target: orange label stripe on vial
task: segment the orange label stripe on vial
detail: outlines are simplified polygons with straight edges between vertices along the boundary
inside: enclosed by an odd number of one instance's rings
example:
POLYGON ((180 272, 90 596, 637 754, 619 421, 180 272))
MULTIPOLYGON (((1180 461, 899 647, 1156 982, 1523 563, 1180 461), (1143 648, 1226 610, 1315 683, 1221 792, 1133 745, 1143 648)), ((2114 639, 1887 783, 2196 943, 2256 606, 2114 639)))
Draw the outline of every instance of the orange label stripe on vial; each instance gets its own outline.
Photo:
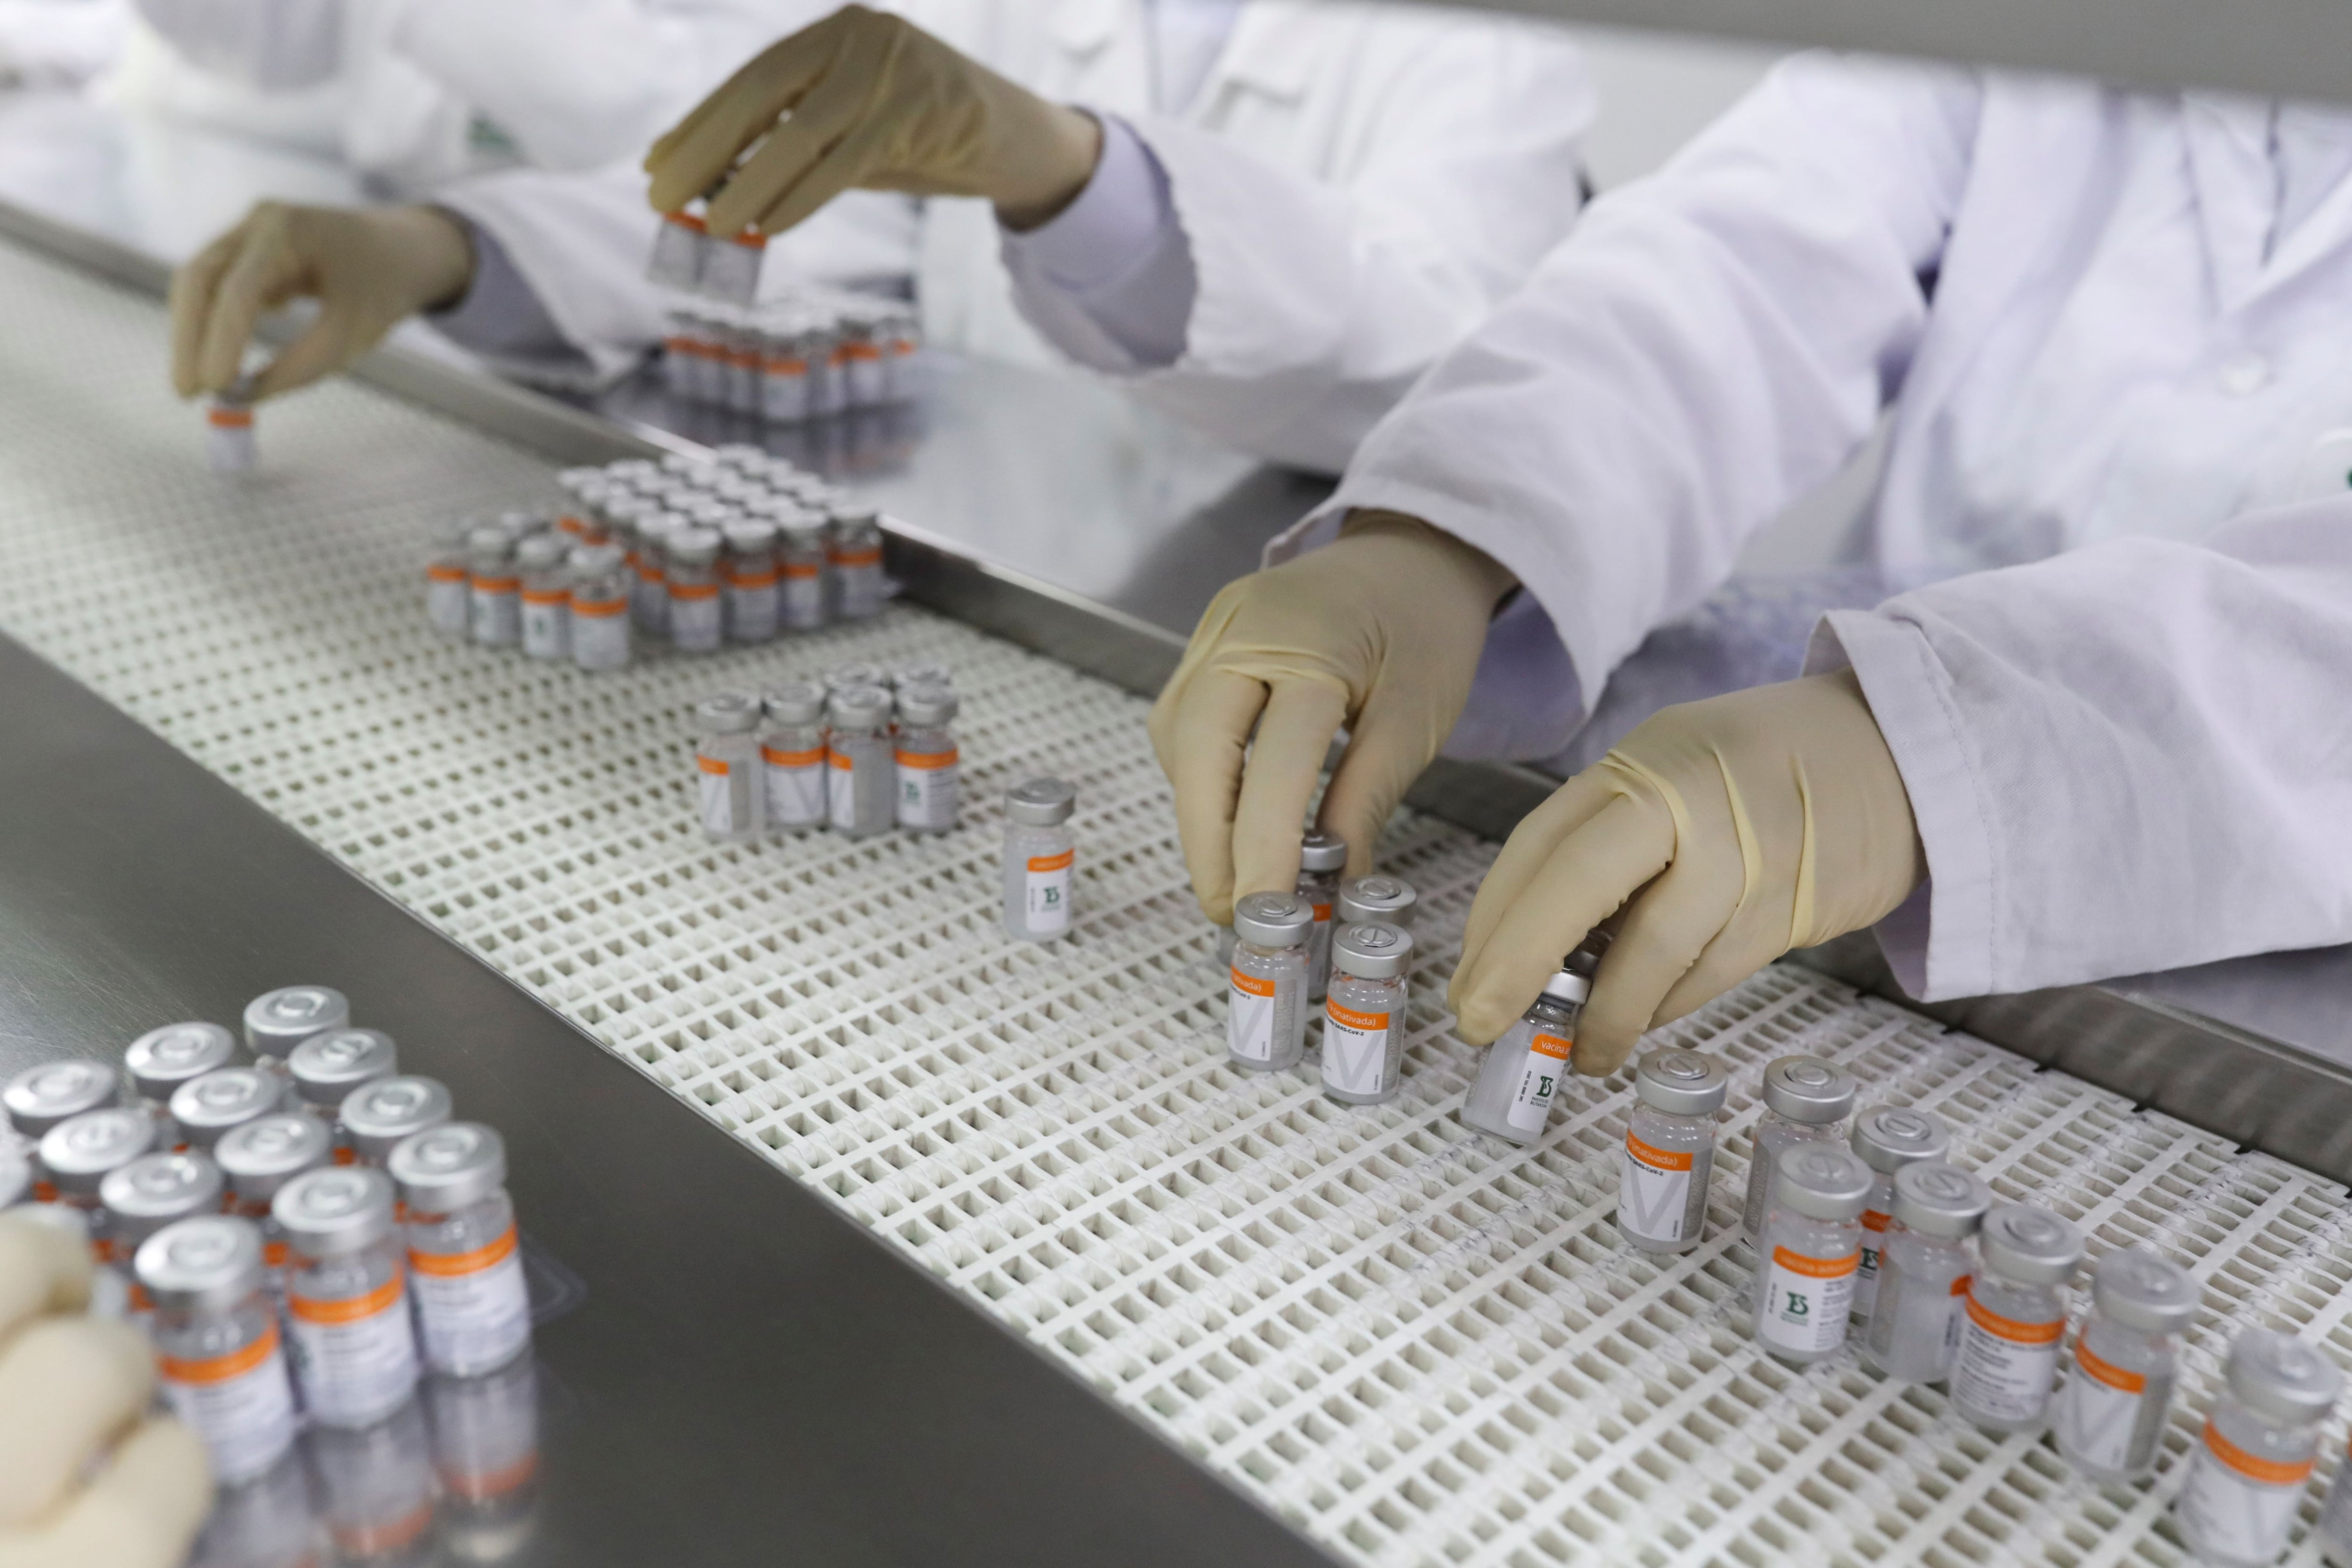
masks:
POLYGON ((1566 1061, 1571 1053, 1572 1041, 1566 1038, 1539 1032, 1536 1034, 1530 1043, 1530 1051, 1560 1061, 1566 1061))
POLYGON ((363 1296, 337 1300, 321 1300, 291 1294, 287 1298, 291 1315, 304 1322, 323 1324, 348 1323, 366 1319, 396 1306, 402 1295, 403 1281, 396 1275, 363 1296))
POLYGON ((618 599, 601 602, 592 601, 583 602, 576 599, 572 599, 572 612, 576 616, 590 618, 602 618, 620 615, 627 610, 626 601, 618 599))
POLYGON ((1988 1310, 1971 1293, 1966 1304, 1967 1317, 1979 1328, 1998 1338, 2020 1344, 2032 1346, 2054 1344, 2063 1337, 2064 1326, 2063 1319, 2042 1322, 2025 1322, 2001 1316, 1988 1310))
POLYGON ((1272 998, 1276 994, 1276 985, 1273 980, 1247 975, 1234 967, 1231 974, 1231 982, 1234 988, 1245 994, 1265 998, 1272 998))
POLYGON ((1627 1149, 1637 1161, 1654 1169, 1684 1172, 1693 1170, 1695 1163, 1694 1154, 1687 1152, 1669 1152, 1657 1149, 1629 1132, 1626 1143, 1627 1149))
MULTIPOLYGON (((1062 852, 1056 855, 1031 857, 1027 862, 1027 869, 1034 873, 1046 873, 1067 869, 1073 864, 1075 850, 1062 852)), ((1263 994, 1269 995, 1273 994, 1270 989, 1263 994)))
POLYGON ((795 768, 823 765, 827 754, 825 748, 821 747, 794 751, 786 751, 762 746, 761 752, 762 759, 771 765, 795 768))
POLYGON ((2209 1416, 2202 1434, 2205 1446, 2224 1467, 2259 1483, 2276 1486, 2294 1486, 2302 1484, 2313 1472, 2316 1460, 2282 1461, 2266 1459, 2246 1452, 2221 1435, 2209 1416))
POLYGON ((499 1238, 479 1248, 459 1254, 434 1254, 411 1250, 408 1257, 411 1266, 417 1273, 444 1278, 462 1276, 481 1271, 496 1265, 513 1254, 517 1246, 517 1232, 511 1225, 499 1238))
POLYGON ((159 1358, 161 1375, 173 1382, 192 1385, 209 1385, 230 1382, 261 1366, 278 1348, 278 1330, 274 1322, 266 1325, 261 1335, 247 1347, 223 1355, 205 1358, 182 1358, 166 1355, 159 1358))
POLYGON ((721 759, 707 756, 697 756, 697 766, 702 772, 723 777, 730 772, 729 763, 721 759))
POLYGON ((207 421, 214 428, 229 429, 251 428, 255 422, 251 409, 220 406, 215 406, 207 412, 207 421))
POLYGON ((446 583, 467 581, 469 574, 466 568, 442 565, 428 566, 426 574, 430 581, 446 583))
POLYGON ((1772 1257, 1775 1265, 1790 1272, 1809 1278, 1831 1280, 1858 1272, 1860 1259, 1859 1250, 1833 1259, 1815 1259, 1795 1252, 1784 1246, 1775 1246, 1772 1257))
POLYGON ((716 598, 720 591, 716 583, 703 584, 688 584, 672 583, 669 587, 670 598, 689 601, 716 598))
MULTIPOLYGON (((1391 1015, 1387 1013, 1369 1013, 1348 1008, 1335 1000, 1327 1000, 1328 1016, 1348 1028, 1369 1032, 1382 1030, 1389 1027, 1391 1015)), ((1271 996, 1273 988, 1269 986, 1263 995, 1271 996)))
POLYGON ((2097 1355, 2087 1345, 2077 1342, 2077 1361, 2084 1373, 2096 1382, 2122 1392, 2135 1395, 2144 1393, 2147 1385, 2146 1375, 2116 1367, 2097 1355))
POLYGON ((839 566, 856 568, 881 565, 883 552, 878 549, 868 549, 865 550, 835 552, 830 558, 839 566))
POLYGON ((929 770, 957 766, 959 756, 957 749, 951 748, 946 751, 935 753, 913 753, 903 750, 895 751, 896 760, 900 767, 929 770))

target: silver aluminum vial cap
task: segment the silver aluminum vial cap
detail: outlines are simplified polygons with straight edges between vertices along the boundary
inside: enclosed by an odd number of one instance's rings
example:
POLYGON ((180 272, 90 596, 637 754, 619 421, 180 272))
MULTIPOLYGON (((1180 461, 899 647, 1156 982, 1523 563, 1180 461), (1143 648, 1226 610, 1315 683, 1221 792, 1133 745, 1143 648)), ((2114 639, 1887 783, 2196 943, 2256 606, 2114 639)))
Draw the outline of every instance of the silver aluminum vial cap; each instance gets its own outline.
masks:
POLYGON ((837 499, 828 503, 828 510, 835 524, 845 528, 859 528, 878 527, 879 509, 871 503, 853 500, 837 499))
POLYGON ((2170 1334, 2184 1332, 2194 1320, 2200 1302, 2200 1289, 2192 1276, 2181 1267, 2146 1246, 2109 1252, 2095 1265, 2094 1299, 2096 1310, 2119 1325, 2143 1333, 2170 1334))
POLYGON ((134 1243, 169 1222, 201 1213, 218 1213, 226 1186, 222 1171, 210 1156, 200 1153, 151 1152, 109 1172, 100 1181, 100 1200, 116 1219, 116 1240, 134 1243))
POLYGON ((612 544, 579 546, 573 549, 569 559, 571 570, 576 577, 584 579, 607 575, 620 569, 625 563, 625 553, 621 546, 612 544))
POLYGON ((332 1135, 324 1123, 313 1116, 289 1113, 260 1117, 228 1131, 215 1145, 213 1157, 239 1197, 255 1202, 268 1201, 290 1177, 328 1164, 332 1153, 332 1135))
POLYGON ((1007 791, 1006 810, 1011 821, 1025 826, 1048 827, 1068 821, 1074 811, 1076 790, 1071 783, 1051 777, 1029 779, 1007 791))
POLYGON ((494 570, 508 563, 511 559, 515 538, 512 533, 495 524, 475 528, 467 535, 466 545, 472 564, 478 570, 494 570))
POLYGON ((1662 1048, 1644 1053, 1637 1062, 1634 1088, 1637 1098, 1643 1103, 1665 1113, 1691 1116, 1711 1115, 1721 1108, 1727 1095, 1727 1074, 1717 1061, 1696 1051, 1662 1048))
POLYGON ((1412 935, 1400 926, 1380 922, 1360 922, 1340 925, 1332 938, 1332 964, 1337 971, 1365 979, 1385 980, 1403 977, 1409 967, 1413 946, 1412 935))
POLYGON ((245 1009, 243 1024, 247 1043, 257 1056, 286 1057, 303 1040, 324 1030, 349 1026, 352 1018, 348 999, 339 991, 328 987, 304 985, 278 988, 255 998, 245 1009))
POLYGON ((375 1030, 341 1029, 317 1035, 299 1045, 289 1059, 289 1068, 303 1102, 329 1107, 339 1105, 351 1091, 363 1083, 398 1072, 398 1051, 393 1037, 375 1030))
POLYGON ((960 712, 960 700, 954 690, 934 684, 922 684, 899 688, 897 699, 898 711, 903 725, 925 727, 937 727, 953 721, 960 712))
POLYGON ((156 1121, 143 1110, 109 1108, 82 1113, 58 1124, 43 1135, 39 1146, 40 1158, 47 1176, 60 1191, 83 1196, 98 1196, 104 1176, 150 1150, 156 1134, 156 1121))
POLYGON ((1849 1141, 1853 1151, 1877 1172, 1891 1174, 1915 1161, 1941 1159, 1949 1147, 1949 1133, 1942 1120, 1930 1113, 1902 1107, 1879 1107, 1859 1116, 1849 1141))
POLYGON ((744 693, 722 692, 698 702, 694 711, 698 729, 705 735, 726 735, 750 732, 756 727, 761 710, 759 701, 744 693))
POLYGON ((163 1228, 139 1245, 132 1260, 135 1276, 160 1308, 197 1312, 221 1312, 234 1308, 259 1289, 264 1271, 264 1246, 260 1230, 249 1219, 212 1214, 183 1219, 163 1228))
POLYGON ((877 733, 888 724, 892 710, 892 699, 887 691, 877 686, 848 686, 834 689, 828 700, 828 714, 834 728, 855 735, 877 733))
POLYGON ((1990 1190, 1977 1176, 1939 1160, 1922 1160, 1906 1166, 1894 1174, 1890 1216, 1894 1221, 1918 1234, 1950 1239, 1960 1239, 1977 1233, 1992 1202, 1990 1190))
POLYGON ((383 1160, 402 1139, 450 1120, 455 1107, 448 1089, 436 1079, 404 1074, 379 1080, 358 1088, 343 1100, 338 1114, 357 1150, 371 1159, 383 1160))
POLYGON ((715 564, 723 541, 722 537, 716 528, 692 524, 670 531, 665 547, 670 559, 685 567, 708 567, 715 564))
POLYGON ((551 533, 534 535, 522 540, 517 549, 517 563, 521 570, 534 573, 552 570, 562 566, 570 550, 570 542, 566 537, 551 533))
POLYGON ((181 1085, 168 1102, 171 1114, 191 1144, 208 1148, 228 1129, 278 1109, 286 1085, 278 1076, 253 1067, 236 1066, 215 1070, 181 1085))
POLYGON ((2231 1391, 2247 1406, 2276 1421, 2299 1424, 2321 1421, 2330 1413, 2341 1392, 2344 1377, 2326 1352, 2296 1337, 2269 1330, 2251 1329, 2242 1332, 2231 1347, 2224 1373, 2231 1391))
POLYGON ((303 1173, 285 1184, 271 1201, 271 1215, 297 1250, 311 1258, 337 1257, 358 1251, 391 1234, 394 1227, 394 1184, 383 1172, 368 1166, 330 1166, 303 1173))
POLYGON ((1990 1210, 1979 1234, 1980 1251, 1987 1269, 2021 1283, 2063 1285, 2070 1280, 2082 1261, 2084 1247, 2081 1233, 2074 1225, 2044 1207, 2029 1204, 2011 1204, 1990 1210))
POLYGON ((846 664, 834 667, 824 673, 823 681, 829 692, 854 686, 888 687, 888 674, 880 664, 862 662, 846 664))
POLYGON ((1859 1157, 1832 1145, 1808 1142, 1784 1149, 1775 1166, 1774 1201, 1809 1218, 1833 1222, 1853 1219, 1864 1212, 1872 1181, 1871 1170, 1859 1157))
POLYGON ((41 1064, 16 1075, 0 1092, 0 1105, 5 1105, 10 1123, 26 1137, 38 1138, 68 1118, 113 1104, 119 1090, 118 1074, 101 1063, 79 1059, 41 1064))
POLYGON ((1403 880, 1385 874, 1376 874, 1343 882, 1338 893, 1335 913, 1339 919, 1350 922, 1378 921, 1402 926, 1410 925, 1415 912, 1418 893, 1403 880))
POLYGON ((1769 1064, 1764 1077, 1763 1096, 1768 1109, 1790 1120, 1810 1124, 1823 1124, 1842 1120, 1853 1111, 1857 1088, 1852 1077, 1832 1064, 1812 1057, 1793 1056, 1778 1059, 1769 1064))
POLYGON ((1314 924, 1313 907, 1297 894, 1271 892, 1246 894, 1234 904, 1234 928, 1239 940, 1267 947, 1287 947, 1306 943, 1314 924))
POLYGON ((1591 975, 1568 967, 1576 955, 1570 955, 1546 982, 1539 995, 1539 1000, 1548 999, 1562 1003, 1580 1006, 1590 996, 1591 982, 1591 975))
POLYGON ((502 1138, 495 1130, 478 1123, 450 1123, 404 1139, 390 1155, 386 1167, 409 1208, 414 1212, 446 1215, 488 1197, 504 1186, 508 1166, 502 1138))
POLYGON ((950 667, 942 664, 931 663, 900 667, 891 673, 889 678, 892 687, 897 690, 921 685, 953 686, 953 673, 950 667))
POLYGON ((742 553, 754 553, 769 551, 774 548, 778 531, 773 523, 761 520, 732 522, 723 529, 725 543, 729 550, 742 553))
POLYGON ((1318 829, 1304 835, 1301 847, 1300 866, 1303 873, 1330 873, 1344 869, 1349 847, 1341 836, 1318 829))
POLYGON ((210 1022, 192 1021, 166 1025, 142 1035, 126 1050, 125 1065, 139 1092, 149 1099, 167 1100, 179 1084, 232 1062, 236 1040, 226 1028, 210 1022))
POLYGON ((812 726, 823 723, 827 697, 825 688, 814 682, 798 681, 785 684, 765 693, 761 701, 766 718, 774 723, 797 726, 812 726))

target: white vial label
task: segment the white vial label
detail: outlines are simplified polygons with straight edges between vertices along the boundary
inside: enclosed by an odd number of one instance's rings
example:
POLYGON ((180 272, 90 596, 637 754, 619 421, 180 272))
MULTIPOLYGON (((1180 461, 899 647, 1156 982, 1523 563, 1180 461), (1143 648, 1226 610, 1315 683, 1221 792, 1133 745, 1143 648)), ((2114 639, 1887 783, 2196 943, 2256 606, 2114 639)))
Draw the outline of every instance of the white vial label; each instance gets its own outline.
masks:
POLYGON ((761 751, 766 794, 767 816, 770 826, 789 828, 815 826, 825 821, 828 814, 826 786, 826 752, 823 747, 791 752, 763 746, 761 751))
POLYGON ((529 1302, 516 1229, 510 1225, 499 1239, 464 1254, 437 1254, 411 1250, 408 1254, 416 1292, 418 1322, 425 1360, 435 1370, 464 1376, 502 1365, 519 1353, 530 1337, 529 1302))
POLYGON ((2053 1419, 2066 1446, 2085 1464, 2119 1472, 2128 1467, 2130 1446, 2147 1389, 2145 1375, 2116 1367, 2077 1340, 2074 1370, 2061 1392, 2053 1419))
POLYGON ((2240 1562, 2269 1562, 2282 1551, 2295 1520, 2306 1480, 2315 1467, 2312 1460, 2287 1462, 2269 1460, 2247 1452, 2224 1437, 2209 1418, 2175 1505, 2182 1521, 2205 1551, 2240 1562))
POLYGON ((1255 1062, 1271 1063, 1277 986, 1275 980, 1244 974, 1237 967, 1230 969, 1229 1049, 1234 1057, 1255 1062))
POLYGON ((593 671, 623 667, 629 662, 629 630, 625 601, 618 600, 584 608, 575 607, 571 611, 569 632, 572 656, 577 666, 593 671))
POLYGON ((363 1425, 396 1406, 414 1386, 417 1374, 415 1344, 403 1279, 395 1277, 362 1297, 324 1301, 289 1293, 288 1304, 309 1407, 316 1417, 334 1425, 363 1425))
POLYGON ((272 1322, 250 1345, 222 1355, 196 1358, 161 1356, 159 1365, 165 1397, 174 1414, 200 1437, 210 1455, 219 1479, 231 1482, 252 1477, 268 1469, 293 1442, 296 1431, 295 1409, 277 1325, 272 1322))
POLYGON ((845 618, 863 618, 878 612, 883 601, 882 551, 878 546, 861 549, 838 551, 831 557, 839 587, 841 614, 845 618))
POLYGON ((562 658, 568 651, 568 606, 563 593, 527 592, 521 597, 520 632, 524 652, 532 657, 562 658))
POLYGON ((1759 1333, 1769 1344, 1796 1353, 1817 1354, 1836 1350, 1845 1339, 1854 1277, 1859 1266, 1859 1251, 1831 1259, 1809 1258, 1784 1246, 1773 1247, 1763 1287, 1767 1293, 1759 1333))
POLYGON ((1027 928, 1034 934, 1042 936, 1064 933, 1069 926, 1074 852, 1067 849, 1056 854, 1028 857, 1025 869, 1027 928))
POLYGON ((674 585, 669 591, 668 620, 671 640, 681 650, 695 652, 714 652, 720 644, 720 601, 716 585, 674 585))
POLYGON ((1535 1033, 1511 1101, 1506 1109, 1506 1123, 1516 1131, 1536 1134, 1544 1129, 1559 1083, 1565 1072, 1572 1044, 1571 1040, 1538 1030, 1535 1033))
POLYGON ((2055 1378, 2063 1318, 2033 1323, 2004 1317, 1984 1307, 1971 1291, 1965 1303, 1958 1352, 1951 1381, 1952 1395, 1970 1410, 2002 1421, 2032 1421, 2043 1413, 2055 1378))
POLYGON ((1881 1255, 1885 1232, 1891 1221, 1890 1216, 1883 1211, 1869 1209, 1861 1216, 1863 1237, 1860 1266, 1857 1274, 1852 1310, 1855 1318, 1866 1321, 1874 1310, 1880 1281, 1881 1255))
POLYGON ((1646 1239, 1670 1243, 1683 1239, 1695 1163, 1694 1153, 1659 1150, 1628 1132, 1623 1152, 1621 1178, 1620 1223, 1632 1233, 1646 1239))
POLYGON ((823 569, 815 563, 794 563, 782 567, 781 618, 784 625, 797 629, 820 627, 824 621, 823 569))
POLYGON ((730 635, 740 642, 761 642, 772 639, 778 625, 778 591, 776 575, 772 571, 752 576, 730 578, 726 595, 727 613, 730 635))
POLYGON ((516 579, 476 580, 469 589, 472 636, 476 642, 490 645, 509 645, 520 639, 520 592, 516 579))
POLYGON ((829 820, 833 829, 852 833, 857 830, 855 765, 851 756, 835 749, 828 756, 829 769, 833 775, 829 791, 829 820))
MULTIPOLYGON (((1348 1008, 1335 1000, 1327 1000, 1322 1051, 1322 1076, 1326 1084, 1345 1092, 1370 1094, 1381 1092, 1392 1015, 1388 1012, 1369 1013, 1348 1008)), ((1271 1006, 1268 1002, 1269 1031, 1271 1006)))
POLYGON ((944 831, 956 825, 960 797, 959 751, 951 749, 941 753, 911 753, 901 749, 895 754, 898 786, 898 821, 903 827, 944 831))
POLYGON ((427 614, 435 630, 450 636, 467 636, 470 628, 470 590, 467 571, 462 567, 436 566, 427 568, 427 614))
POLYGON ((724 836, 743 831, 744 826, 735 821, 730 764, 722 759, 698 754, 696 760, 699 771, 700 811, 702 825, 709 833, 724 836))

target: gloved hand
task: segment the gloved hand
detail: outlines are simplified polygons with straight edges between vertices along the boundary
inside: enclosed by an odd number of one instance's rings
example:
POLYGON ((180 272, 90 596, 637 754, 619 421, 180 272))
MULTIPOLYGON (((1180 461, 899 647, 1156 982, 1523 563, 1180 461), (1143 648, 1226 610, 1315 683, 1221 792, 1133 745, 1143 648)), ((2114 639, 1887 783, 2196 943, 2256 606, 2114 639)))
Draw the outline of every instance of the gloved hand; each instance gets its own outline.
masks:
POLYGON ((1449 998, 1462 1039, 1476 1045, 1495 1039, 1520 1016, 1569 951, 1631 898, 1580 1021, 1570 1062, 1580 1072, 1603 1076, 1619 1069, 1643 1030, 1690 1012, 1788 951, 1874 924, 1899 905, 1927 873, 1906 786, 1851 669, 1666 708, 1654 716, 1519 823, 1475 900, 1449 998))
POLYGON ((368 210, 303 206, 265 201, 174 274, 170 289, 174 386, 183 397, 226 390, 238 378, 244 349, 260 316, 299 297, 317 298, 322 306, 318 319, 257 376, 253 390, 257 400, 289 391, 343 368, 374 345, 403 318, 462 298, 474 275, 472 246, 463 225, 446 212, 425 206, 368 210))
POLYGON ((1515 584, 1507 570, 1481 551, 1415 519, 1391 513, 1355 513, 1334 544, 1229 584, 1213 601, 1149 718, 1155 751, 1174 789, 1178 822, 1196 895, 1211 921, 1229 925, 1234 898, 1256 891, 1289 891, 1296 883, 1305 814, 1331 739, 1344 723, 1351 739, 1320 805, 1319 824, 1347 840, 1349 876, 1368 873, 1378 833, 1411 783, 1435 756, 1467 699, 1494 606, 1515 584))
POLYGON ((971 60, 901 18, 852 4, 770 47, 745 66, 655 143, 645 162, 656 210, 677 212, 696 197, 709 195, 705 222, 712 235, 734 235, 754 228, 772 235, 790 228, 851 187, 989 198, 1011 229, 1034 228, 1066 206, 1090 178, 1100 152, 1101 129, 1088 114, 1047 101, 971 60), (738 156, 757 141, 756 151, 737 169, 738 156))
POLYGON ((144 1417, 154 1379, 152 1354, 137 1329, 76 1315, 87 1302, 91 1271, 87 1247, 71 1236, 18 1215, 0 1215, 0 1568, 170 1568, 183 1559, 212 1501, 209 1465, 201 1444, 185 1427, 168 1417, 144 1417), (93 1477, 90 1460, 110 1447, 113 1451, 93 1477))

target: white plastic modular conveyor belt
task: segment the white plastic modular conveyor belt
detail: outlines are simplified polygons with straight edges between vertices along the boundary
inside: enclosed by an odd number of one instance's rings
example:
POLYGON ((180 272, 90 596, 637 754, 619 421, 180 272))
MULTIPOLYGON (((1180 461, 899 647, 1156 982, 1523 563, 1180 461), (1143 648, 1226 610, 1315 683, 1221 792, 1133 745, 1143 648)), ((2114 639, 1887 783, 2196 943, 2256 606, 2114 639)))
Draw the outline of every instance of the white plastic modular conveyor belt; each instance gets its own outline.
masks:
POLYGON ((1679 1258, 1628 1249, 1610 1219, 1630 1092, 1573 1080, 1545 1138, 1524 1152, 1468 1132, 1454 1116, 1478 1055, 1446 1034, 1441 991, 1489 846, 1428 819, 1400 819, 1381 859, 1423 892, 1403 1092, 1384 1106, 1345 1108, 1320 1095, 1314 1064, 1259 1078, 1226 1065, 1222 1000, 1136 698, 917 609, 752 649, 593 674, 436 638, 419 611, 415 561, 447 517, 552 497, 551 465, 352 382, 273 404, 262 467, 233 478, 205 469, 199 418, 167 392, 160 308, 44 260, 1 248, 0 623, 593 1035, 1340 1556, 1378 1563, 2176 1563, 2186 1560, 2164 1512, 2234 1332, 2265 1322, 2322 1340, 2352 1365, 2352 1245, 2343 1188, 1797 969, 1773 969, 1660 1036, 1720 1056, 1735 1073, 1706 1243, 1679 1258), (1957 1422, 1938 1392, 1880 1382, 1844 1354, 1801 1374, 1762 1357, 1744 1332, 1745 1251, 1732 1241, 1762 1064, 1793 1051, 1829 1057, 1864 1082, 1864 1101, 1930 1107, 1953 1125, 1955 1160, 2080 1222, 2096 1252, 2150 1240, 2193 1268, 2208 1292, 2154 1486, 2100 1490, 2034 1439, 1990 1440, 1957 1422), (953 833, 712 846, 685 797, 693 699, 856 660, 951 664, 963 695, 970 809, 953 833), (1036 773, 1076 783, 1083 900, 1070 940, 1040 948, 1000 931, 996 864, 1004 788, 1036 773))

